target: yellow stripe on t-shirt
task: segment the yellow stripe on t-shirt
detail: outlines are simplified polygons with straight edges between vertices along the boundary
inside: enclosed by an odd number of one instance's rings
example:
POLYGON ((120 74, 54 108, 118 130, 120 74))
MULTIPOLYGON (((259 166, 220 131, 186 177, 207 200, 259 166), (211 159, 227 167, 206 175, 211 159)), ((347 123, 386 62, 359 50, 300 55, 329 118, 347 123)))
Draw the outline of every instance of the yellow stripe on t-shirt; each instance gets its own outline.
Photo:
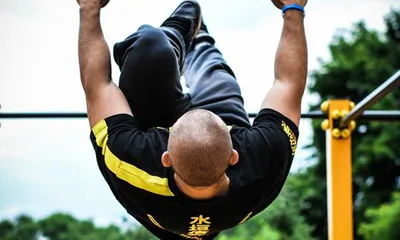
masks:
POLYGON ((250 212, 239 224, 239 225, 245 223, 250 217, 253 213, 254 212, 250 212))
POLYGON ((156 226, 160 228, 165 230, 155 219, 152 215, 148 214, 147 215, 148 217, 151 222, 156 226))
POLYGON ((103 120, 95 125, 92 129, 92 131, 96 139, 97 145, 102 148, 102 152, 106 166, 112 172, 120 179, 128 183, 133 186, 144 190, 152 193, 164 196, 175 196, 172 192, 169 187, 167 178, 163 178, 156 176, 151 175, 135 166, 121 160, 113 154, 107 144, 108 142, 108 127, 105 121, 103 120))

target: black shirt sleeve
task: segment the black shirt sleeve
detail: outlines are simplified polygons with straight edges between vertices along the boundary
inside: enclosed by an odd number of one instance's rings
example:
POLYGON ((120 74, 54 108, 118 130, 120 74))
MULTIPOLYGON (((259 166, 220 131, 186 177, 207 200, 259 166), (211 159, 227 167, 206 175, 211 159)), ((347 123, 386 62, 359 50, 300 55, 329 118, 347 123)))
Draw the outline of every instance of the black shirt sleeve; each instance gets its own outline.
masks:
POLYGON ((132 116, 125 114, 119 114, 107 118, 101 121, 94 126, 92 130, 91 137, 92 143, 95 149, 98 162, 100 169, 105 177, 111 179, 118 179, 128 183, 135 187, 157 194, 170 196, 172 194, 168 187, 168 183, 166 177, 166 172, 161 162, 161 155, 166 150, 166 146, 168 135, 168 129, 163 129, 153 128, 145 131, 138 129, 135 120, 132 116))
POLYGON ((290 169, 297 145, 298 133, 298 128, 293 122, 275 110, 269 109, 262 109, 258 114, 254 120, 253 125, 249 130, 242 130, 236 134, 241 137, 236 136, 238 142, 237 144, 242 158, 238 161, 246 161, 242 164, 242 168, 246 171, 245 175, 251 175, 252 178, 260 178, 267 179, 271 182, 280 181, 285 179, 290 169))

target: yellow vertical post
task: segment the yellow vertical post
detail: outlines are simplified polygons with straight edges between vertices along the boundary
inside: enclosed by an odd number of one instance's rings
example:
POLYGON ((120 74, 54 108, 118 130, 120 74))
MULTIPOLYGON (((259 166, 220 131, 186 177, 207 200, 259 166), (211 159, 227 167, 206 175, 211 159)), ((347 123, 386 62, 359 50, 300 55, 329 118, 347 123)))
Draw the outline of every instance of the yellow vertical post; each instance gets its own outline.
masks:
POLYGON ((353 240, 353 225, 352 202, 352 170, 351 147, 351 131, 355 128, 350 126, 340 129, 337 121, 349 112, 352 104, 349 100, 331 100, 323 106, 328 113, 329 119, 325 121, 323 126, 326 130, 327 174, 327 186, 328 208, 328 228, 329 240, 353 240))

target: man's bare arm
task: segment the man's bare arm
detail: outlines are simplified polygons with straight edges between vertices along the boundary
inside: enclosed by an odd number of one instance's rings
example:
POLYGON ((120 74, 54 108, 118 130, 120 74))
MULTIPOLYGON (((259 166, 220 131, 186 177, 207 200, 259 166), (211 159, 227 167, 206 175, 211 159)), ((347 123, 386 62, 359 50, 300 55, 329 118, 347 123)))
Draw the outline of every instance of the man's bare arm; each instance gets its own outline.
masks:
POLYGON ((100 22, 100 16, 101 6, 99 1, 87 0, 80 0, 80 22, 78 47, 80 71, 82 85, 86 96, 88 116, 91 128, 98 122, 105 118, 116 114, 123 113, 132 114, 128 103, 125 97, 121 91, 111 80, 111 64, 109 48, 104 37, 100 22))
MULTIPOLYGON (((261 108, 270 108, 279 112, 291 120, 297 125, 299 124, 301 113, 301 103, 306 84, 308 59, 307 48, 303 18, 304 18, 303 13, 298 10, 289 10, 285 12, 283 28, 281 38, 276 55, 275 66, 275 81, 273 86, 266 96, 261 108)), ((303 2, 303 6, 308 2, 305 0, 300 0, 298 1, 292 0, 294 2, 303 2)), ((283 5, 290 4, 291 0, 283 1, 283 5)))
POLYGON ((94 85, 93 82, 100 83, 108 83, 110 80, 111 67, 110 69, 110 52, 107 44, 104 38, 100 22, 100 8, 93 3, 87 4, 83 0, 80 7, 80 23, 79 32, 78 49, 80 69, 81 79, 84 90, 91 90, 91 85, 94 85))

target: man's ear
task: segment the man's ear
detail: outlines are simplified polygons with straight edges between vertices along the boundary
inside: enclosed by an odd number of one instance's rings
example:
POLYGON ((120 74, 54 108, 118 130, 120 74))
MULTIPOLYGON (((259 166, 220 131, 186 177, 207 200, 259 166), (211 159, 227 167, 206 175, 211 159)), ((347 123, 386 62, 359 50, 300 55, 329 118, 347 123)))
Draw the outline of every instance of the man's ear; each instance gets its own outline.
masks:
POLYGON ((229 165, 233 165, 237 164, 237 163, 239 160, 239 156, 238 152, 234 149, 233 149, 231 158, 229 163, 231 164, 229 165))
POLYGON ((162 165, 167 168, 171 167, 172 165, 171 161, 169 157, 169 153, 167 151, 163 153, 161 159, 162 165))

